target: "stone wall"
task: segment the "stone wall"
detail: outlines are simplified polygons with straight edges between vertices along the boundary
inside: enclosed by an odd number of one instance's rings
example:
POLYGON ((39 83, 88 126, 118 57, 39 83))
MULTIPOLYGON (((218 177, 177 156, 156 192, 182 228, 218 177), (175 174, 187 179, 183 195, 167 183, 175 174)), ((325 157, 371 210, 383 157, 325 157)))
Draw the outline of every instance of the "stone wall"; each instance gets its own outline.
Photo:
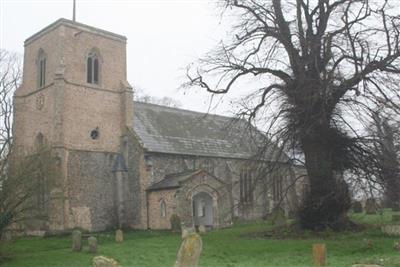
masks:
POLYGON ((149 217, 149 229, 171 229, 170 219, 172 214, 176 214, 176 205, 177 207, 175 195, 176 191, 175 189, 169 189, 171 190, 165 189, 167 190, 152 191, 148 193, 149 217), (161 205, 161 201, 164 201, 166 205, 166 211, 164 218, 162 215, 161 205))
POLYGON ((115 179, 114 175, 111 171, 116 155, 112 153, 100 152, 76 151, 69 151, 68 160, 68 173, 67 177, 68 183, 68 198, 69 206, 70 226, 75 227, 80 227, 87 230, 96 231, 104 230, 108 227, 114 227, 117 223, 116 204, 115 179))
MULTIPOLYGON (((161 180, 168 174, 177 173, 188 170, 201 168, 206 170, 215 177, 223 181, 226 193, 222 198, 229 202, 230 207, 224 207, 224 213, 229 213, 229 216, 238 218, 242 220, 253 220, 267 217, 277 203, 273 201, 272 188, 272 177, 275 176, 283 180, 283 188, 290 184, 294 177, 290 168, 286 165, 282 165, 266 176, 263 176, 262 172, 258 175, 254 175, 254 193, 253 191, 254 200, 250 203, 240 203, 240 173, 243 168, 250 165, 247 160, 220 158, 199 157, 186 155, 174 155, 158 153, 151 153, 147 152, 146 155, 151 163, 151 167, 146 170, 146 174, 151 183, 155 183, 161 180)), ((294 208, 297 201, 296 196, 289 190, 290 194, 282 201, 281 205, 289 214, 289 209, 294 208)), ((179 189, 178 192, 183 191, 184 193, 185 189, 179 189)), ((190 218, 188 212, 187 218, 190 218)))

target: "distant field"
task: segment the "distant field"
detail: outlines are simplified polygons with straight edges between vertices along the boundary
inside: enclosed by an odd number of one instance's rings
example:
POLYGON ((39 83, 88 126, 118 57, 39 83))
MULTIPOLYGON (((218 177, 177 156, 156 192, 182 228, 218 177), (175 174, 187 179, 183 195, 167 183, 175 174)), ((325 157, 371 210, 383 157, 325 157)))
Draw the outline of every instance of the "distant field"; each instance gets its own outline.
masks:
MULTIPOLYGON (((200 262, 200 267, 246 267, 250 266, 275 267, 295 267, 311 266, 311 248, 313 243, 325 242, 328 249, 328 266, 344 267, 356 263, 381 263, 386 267, 400 267, 400 252, 396 252, 393 248, 393 243, 399 239, 381 236, 377 225, 390 221, 391 214, 387 212, 382 215, 372 215, 356 214, 352 216, 356 221, 369 224, 368 229, 362 232, 354 233, 350 232, 344 233, 326 233, 324 238, 313 238, 311 233, 308 238, 295 240, 290 238, 282 240, 263 238, 250 238, 249 234, 266 231, 272 227, 267 223, 256 223, 238 226, 228 229, 213 231, 203 235, 203 251, 200 262), (367 240, 371 240, 372 246, 367 245, 367 240)), ((173 266, 180 241, 179 235, 161 231, 133 231, 125 234, 125 241, 121 244, 116 244, 111 234, 103 233, 98 235, 99 245, 99 255, 105 255, 114 258, 124 267, 132 266, 141 267, 173 266)), ((6 245, 5 249, 11 259, 0 265, 6 267, 89 267, 93 256, 87 253, 87 246, 84 247, 84 251, 80 253, 72 253, 70 237, 52 237, 48 238, 21 238, 6 245)))

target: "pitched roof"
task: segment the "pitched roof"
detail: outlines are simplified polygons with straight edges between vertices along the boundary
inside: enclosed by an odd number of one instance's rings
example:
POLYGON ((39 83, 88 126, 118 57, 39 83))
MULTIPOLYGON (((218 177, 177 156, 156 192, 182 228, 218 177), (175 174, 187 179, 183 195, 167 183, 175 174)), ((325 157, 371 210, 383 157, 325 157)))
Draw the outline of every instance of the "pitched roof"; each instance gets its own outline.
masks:
POLYGON ((171 189, 180 187, 180 182, 184 181, 189 178, 203 171, 201 170, 190 170, 184 172, 169 174, 165 176, 162 180, 154 184, 147 188, 147 190, 151 191, 165 189, 171 189))
POLYGON ((258 152, 256 139, 260 140, 261 133, 255 130, 244 120, 240 120, 229 117, 202 113, 141 102, 134 102, 134 129, 136 134, 147 151, 152 152, 216 157, 233 158, 250 158, 258 152))

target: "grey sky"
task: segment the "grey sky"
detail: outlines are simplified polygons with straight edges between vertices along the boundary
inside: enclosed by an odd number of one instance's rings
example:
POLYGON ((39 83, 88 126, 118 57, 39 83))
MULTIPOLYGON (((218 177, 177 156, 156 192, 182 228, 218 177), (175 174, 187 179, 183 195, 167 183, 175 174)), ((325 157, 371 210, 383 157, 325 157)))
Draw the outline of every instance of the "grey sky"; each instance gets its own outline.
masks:
MULTIPOLYGON (((220 24, 219 14, 214 4, 204 0, 185 0, 178 1, 166 0, 162 1, 116 0, 99 1, 91 0, 77 0, 77 21, 86 24, 124 35, 128 38, 127 50, 128 72, 128 80, 135 87, 140 87, 148 94, 161 97, 166 96, 172 97, 180 101, 184 108, 201 111, 207 111, 210 95, 202 90, 176 90, 184 80, 185 68, 187 64, 204 54, 216 45, 225 31, 220 24)), ((0 47, 9 50, 23 53, 23 43, 25 39, 61 17, 72 19, 72 0, 0 0, 0 47)), ((211 110, 211 113, 224 113, 229 115, 229 99, 225 96, 222 104, 216 109, 211 110)))

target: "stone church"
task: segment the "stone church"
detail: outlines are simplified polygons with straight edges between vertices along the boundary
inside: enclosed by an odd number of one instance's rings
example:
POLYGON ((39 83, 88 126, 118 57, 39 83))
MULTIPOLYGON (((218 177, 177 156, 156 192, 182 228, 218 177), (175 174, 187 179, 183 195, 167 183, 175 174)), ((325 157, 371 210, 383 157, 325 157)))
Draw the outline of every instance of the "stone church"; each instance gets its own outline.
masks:
POLYGON ((273 143, 261 157, 256 157, 262 144, 268 143, 262 134, 242 120, 133 101, 133 89, 127 81, 126 64, 126 37, 110 32, 65 19, 59 19, 26 40, 22 84, 16 91, 14 98, 15 108, 13 125, 15 149, 19 153, 28 154, 38 145, 45 143, 50 147, 59 171, 54 186, 43 192, 45 202, 39 207, 46 216, 38 223, 32 224, 28 230, 58 232, 80 227, 90 231, 99 231, 114 227, 126 227, 138 229, 170 229, 170 217, 177 214, 187 227, 202 225, 212 228, 229 226, 236 220, 248 220, 266 218, 278 204, 288 212, 296 206, 296 193, 293 189, 284 194, 283 188, 294 180, 294 173, 287 157, 282 154, 277 157, 273 143), (273 172, 263 173, 261 169, 277 158, 279 163, 273 172))

